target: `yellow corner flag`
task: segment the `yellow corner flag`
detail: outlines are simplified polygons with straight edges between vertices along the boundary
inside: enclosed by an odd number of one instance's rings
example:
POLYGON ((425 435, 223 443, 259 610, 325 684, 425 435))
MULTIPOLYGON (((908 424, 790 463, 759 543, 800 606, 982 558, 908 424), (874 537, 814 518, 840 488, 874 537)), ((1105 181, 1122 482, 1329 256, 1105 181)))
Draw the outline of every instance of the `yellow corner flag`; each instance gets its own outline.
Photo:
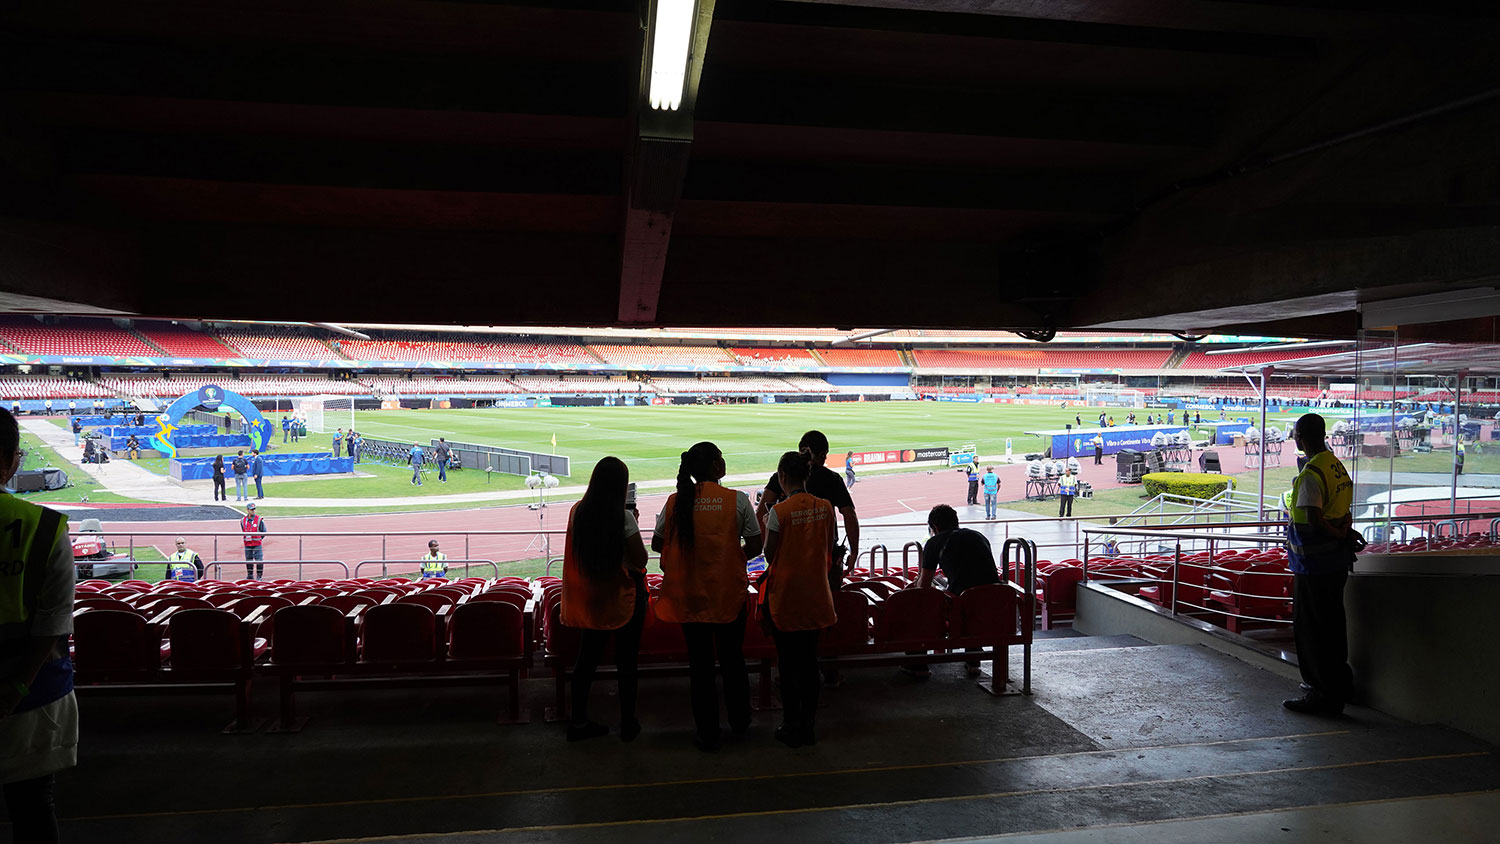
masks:
POLYGON ((557 438, 555 432, 551 435, 551 444, 555 453, 555 449, 557 445, 557 438))

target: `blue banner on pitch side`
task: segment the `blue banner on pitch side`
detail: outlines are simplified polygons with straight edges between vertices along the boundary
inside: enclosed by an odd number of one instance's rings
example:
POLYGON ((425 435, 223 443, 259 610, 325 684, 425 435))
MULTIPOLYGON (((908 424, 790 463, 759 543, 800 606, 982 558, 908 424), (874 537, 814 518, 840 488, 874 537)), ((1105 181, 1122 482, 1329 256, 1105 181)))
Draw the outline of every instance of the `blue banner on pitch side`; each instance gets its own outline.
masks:
POLYGON ((1132 426, 1109 428, 1085 428, 1068 430, 1029 431, 1025 433, 1049 438, 1053 458, 1062 458, 1070 456, 1091 456, 1094 452, 1094 439, 1097 434, 1103 436, 1103 454, 1111 454, 1127 449, 1150 451, 1152 438, 1156 433, 1174 434, 1187 431, 1186 425, 1154 425, 1150 426, 1132 426))

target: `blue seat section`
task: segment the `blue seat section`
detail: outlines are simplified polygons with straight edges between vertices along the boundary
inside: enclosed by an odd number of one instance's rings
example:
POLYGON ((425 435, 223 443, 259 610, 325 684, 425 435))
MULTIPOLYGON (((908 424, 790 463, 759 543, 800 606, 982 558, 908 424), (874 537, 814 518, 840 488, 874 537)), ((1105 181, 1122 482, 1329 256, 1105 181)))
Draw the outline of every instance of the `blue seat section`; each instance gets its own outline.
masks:
MULTIPOLYGON (((302 453, 275 455, 263 455, 266 476, 312 475, 352 472, 353 460, 349 457, 334 458, 330 452, 317 453, 302 453)), ((175 458, 170 461, 170 476, 177 480, 200 480, 212 478, 212 458, 175 458)), ((228 464, 233 455, 226 454, 226 475, 230 474, 228 464)))

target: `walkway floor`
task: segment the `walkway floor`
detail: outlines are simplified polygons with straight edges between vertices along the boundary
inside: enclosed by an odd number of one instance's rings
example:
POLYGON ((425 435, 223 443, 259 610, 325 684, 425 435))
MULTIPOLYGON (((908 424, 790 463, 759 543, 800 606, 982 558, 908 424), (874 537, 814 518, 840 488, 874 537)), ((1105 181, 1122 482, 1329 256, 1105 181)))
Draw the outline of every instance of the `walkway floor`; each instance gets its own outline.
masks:
MULTIPOLYGON (((128 844, 168 841, 259 842, 529 842, 577 840, 606 844, 681 841, 889 843, 970 837, 1068 844, 1099 841, 1489 842, 1500 821, 1500 762, 1493 747, 1443 727, 1411 725, 1356 706, 1335 720, 1284 711, 1278 701, 1298 693, 1295 681, 1201 646, 1152 646, 1131 637, 1080 637, 1056 631, 1035 646, 1034 696, 995 698, 978 691, 957 665, 936 666, 925 683, 886 668, 848 670, 843 687, 824 692, 818 745, 789 751, 771 739, 776 713, 756 712, 749 736, 710 756, 692 748, 686 678, 647 678, 641 688, 643 734, 631 745, 611 737, 568 745, 559 726, 542 722, 551 682, 543 677, 526 682, 529 725, 495 726, 503 691, 492 688, 355 689, 298 693, 299 709, 312 720, 300 734, 219 735, 231 714, 230 696, 115 696, 82 691, 80 766, 59 776, 58 803, 65 841, 128 844)), ((613 725, 617 720, 612 681, 596 684, 592 715, 613 725)), ((276 691, 269 680, 256 685, 256 711, 264 718, 275 713, 276 691)))

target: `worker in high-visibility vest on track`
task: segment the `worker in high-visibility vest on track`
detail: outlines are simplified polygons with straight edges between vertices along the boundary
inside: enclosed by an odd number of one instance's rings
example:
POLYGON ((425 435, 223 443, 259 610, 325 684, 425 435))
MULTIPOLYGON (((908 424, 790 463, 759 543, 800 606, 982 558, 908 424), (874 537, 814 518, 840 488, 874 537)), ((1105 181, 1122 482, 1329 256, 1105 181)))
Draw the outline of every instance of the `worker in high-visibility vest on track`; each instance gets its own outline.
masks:
POLYGON ((439 542, 435 539, 429 541, 427 554, 420 558, 421 564, 421 575, 422 579, 437 578, 446 578, 448 570, 447 561, 447 555, 439 550, 439 542))
MULTIPOLYGON (((78 715, 68 643, 73 627, 74 563, 66 516, 0 491, 0 573, 0 775, 15 841, 58 841, 53 794, 54 774, 77 764, 78 715)), ((0 486, 11 480, 22 462, 18 425, 11 413, 0 408, 0 486)))

